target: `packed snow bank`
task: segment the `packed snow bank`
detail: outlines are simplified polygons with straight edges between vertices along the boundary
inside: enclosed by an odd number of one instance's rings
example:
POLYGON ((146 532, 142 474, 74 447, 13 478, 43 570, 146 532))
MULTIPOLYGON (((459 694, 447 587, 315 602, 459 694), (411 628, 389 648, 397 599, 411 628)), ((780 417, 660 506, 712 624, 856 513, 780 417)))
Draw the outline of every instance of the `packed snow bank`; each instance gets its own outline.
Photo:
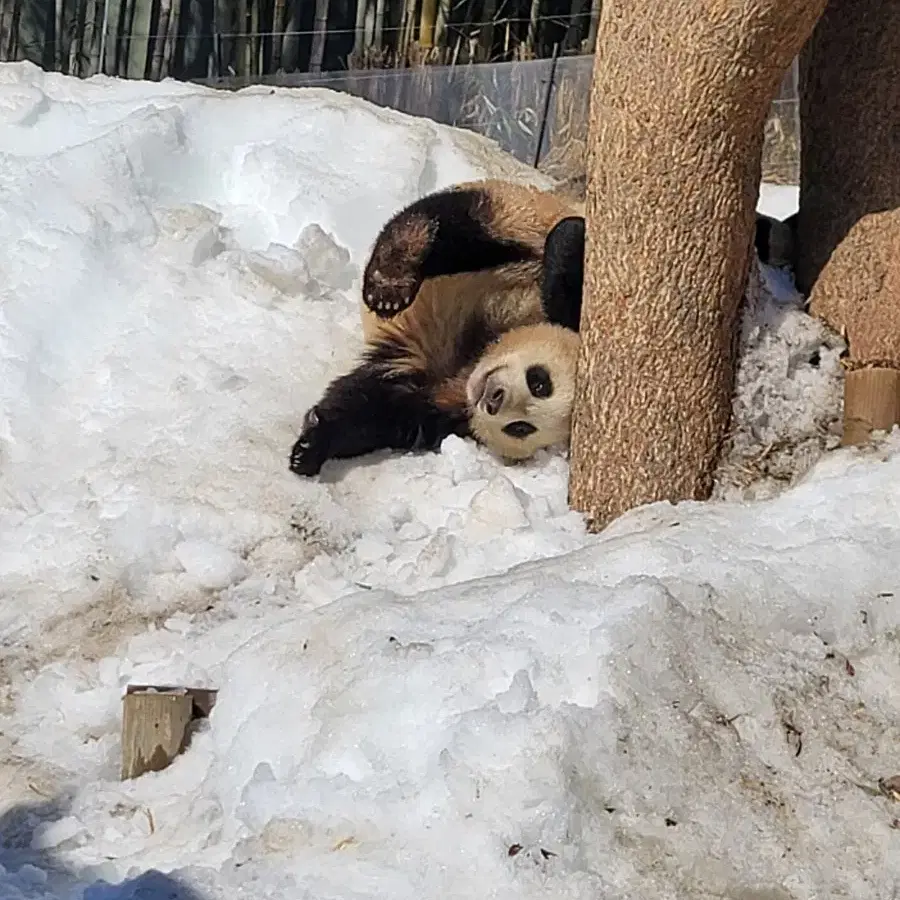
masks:
MULTIPOLYGON (((504 467, 470 442, 449 439, 437 455, 365 459, 305 482, 287 473, 286 459, 300 416, 359 346, 355 291, 367 246, 386 217, 413 197, 458 180, 489 175, 538 179, 476 137, 320 90, 221 93, 184 85, 65 79, 19 64, 0 66, 3 291, 0 309, 0 715, 0 896, 14 900, 374 898, 705 898, 884 898, 900 877, 891 803, 872 786, 895 771, 897 576, 900 440, 891 439, 878 456, 839 452, 774 501, 641 508, 592 539, 566 504, 566 459, 548 452, 524 466, 504 467), (120 696, 127 682, 186 683, 220 689, 214 714, 171 768, 123 785, 118 776, 120 696)), ((778 273, 764 269, 764 289, 745 318, 739 453, 780 433, 799 439, 833 399, 833 354, 778 273)))
POLYGON ((900 441, 893 440, 886 462, 836 457, 799 487, 758 505, 651 507, 636 511, 580 550, 485 579, 404 598, 387 590, 353 590, 325 604, 275 581, 226 591, 211 614, 190 622, 182 617, 132 640, 121 657, 100 663, 48 667, 25 688, 12 726, 21 737, 18 751, 66 770, 75 784, 64 817, 36 831, 31 862, 48 853, 74 871, 114 881, 150 866, 171 870, 206 898, 353 897, 631 898, 884 898, 900 878, 894 800, 878 795, 877 778, 896 774, 899 590, 894 560, 900 545, 900 441), (126 680, 207 683, 222 691, 209 727, 170 770, 126 785, 116 784, 118 691, 126 680))

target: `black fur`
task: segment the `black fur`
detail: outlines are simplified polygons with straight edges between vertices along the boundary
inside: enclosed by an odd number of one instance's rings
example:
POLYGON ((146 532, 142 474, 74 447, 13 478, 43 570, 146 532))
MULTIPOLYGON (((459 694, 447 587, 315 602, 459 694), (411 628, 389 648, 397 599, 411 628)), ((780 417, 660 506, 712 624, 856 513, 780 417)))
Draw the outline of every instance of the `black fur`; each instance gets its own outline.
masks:
POLYGON ((545 367, 539 364, 529 366, 525 373, 526 383, 532 396, 539 398, 549 398, 554 393, 554 387, 551 375, 545 367))
MULTIPOLYGON (((392 364, 407 354, 402 342, 383 338, 366 350, 361 363, 350 372, 333 380, 320 401, 306 415, 301 433, 292 449, 289 466, 291 471, 300 476, 318 475, 326 460, 357 457, 383 449, 406 451, 436 451, 447 436, 454 434, 463 437, 469 435, 469 419, 465 411, 449 413, 432 402, 432 393, 442 379, 441 374, 418 371, 400 374, 392 372, 392 364)), ((481 321, 473 321, 457 339, 456 356, 461 366, 476 359, 496 336, 481 321)))
POLYGON ((570 216, 560 221, 549 233, 545 241, 542 275, 541 294, 542 308, 547 321, 579 332, 583 290, 585 234, 585 219, 579 216, 570 216))
POLYGON ((467 189, 441 191, 419 199, 395 215, 383 229, 364 272, 363 281, 363 297, 367 307, 381 317, 393 317, 411 304, 423 281, 427 278, 488 270, 503 265, 536 259, 536 254, 527 244, 503 238, 491 230, 490 223, 493 217, 490 200, 483 190, 467 189), (429 223, 429 238, 418 260, 411 260, 405 246, 397 253, 391 233, 401 236, 410 226, 425 221, 429 223))
POLYGON ((378 363, 366 362, 331 383, 320 401, 307 415, 303 429, 291 452, 290 468, 296 475, 309 476, 317 474, 327 460, 361 456, 382 449, 405 450, 436 449, 444 438, 454 433, 467 434, 467 422, 464 416, 450 416, 431 402, 420 380, 414 377, 387 378, 378 363))
POLYGON ((534 251, 526 244, 517 241, 504 239, 492 231, 489 224, 493 218, 490 200, 483 192, 475 189, 443 191, 426 197, 409 207, 411 212, 425 215, 435 224, 429 253, 424 261, 421 273, 423 279, 438 276, 487 270, 501 265, 535 259, 534 251))

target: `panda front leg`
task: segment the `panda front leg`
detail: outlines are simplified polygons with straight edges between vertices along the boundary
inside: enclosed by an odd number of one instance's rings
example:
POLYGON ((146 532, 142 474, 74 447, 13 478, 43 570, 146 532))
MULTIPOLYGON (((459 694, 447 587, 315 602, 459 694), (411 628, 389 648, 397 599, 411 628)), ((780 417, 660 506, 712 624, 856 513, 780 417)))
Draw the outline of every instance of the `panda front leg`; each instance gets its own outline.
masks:
POLYGON ((578 332, 580 328, 580 320, 583 292, 585 239, 585 219, 579 216, 572 216, 560 220, 549 233, 545 241, 541 291, 542 308, 548 321, 578 332))
POLYGON ((290 453, 289 467, 296 475, 308 477, 318 474, 327 460, 353 458, 384 449, 405 451, 438 449, 443 439, 451 434, 466 434, 468 425, 467 418, 440 410, 432 401, 424 384, 414 375, 397 375, 365 361, 355 369, 331 382, 320 401, 306 413, 301 431, 290 453))
MULTIPOLYGON (((552 323, 564 326, 579 332, 583 294, 585 239, 585 219, 581 216, 570 216, 560 221, 549 233, 545 241, 541 291, 544 316, 552 323)), ((755 222, 755 245, 760 260, 778 265, 793 264, 797 238, 797 218, 796 214, 782 222, 757 212, 755 222)))

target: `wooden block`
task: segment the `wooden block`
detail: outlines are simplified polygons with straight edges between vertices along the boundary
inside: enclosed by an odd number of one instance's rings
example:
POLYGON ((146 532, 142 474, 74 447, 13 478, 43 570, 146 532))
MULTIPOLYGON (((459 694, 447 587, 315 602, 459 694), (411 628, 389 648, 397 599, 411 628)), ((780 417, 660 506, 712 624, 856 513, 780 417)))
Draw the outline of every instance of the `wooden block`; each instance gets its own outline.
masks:
POLYGON ((166 686, 129 685, 123 698, 122 743, 122 757, 121 780, 131 779, 150 771, 159 771, 167 767, 187 746, 191 724, 194 720, 207 717, 215 702, 216 690, 166 686))
POLYGON ((131 684, 126 687, 126 695, 134 693, 141 693, 150 691, 161 692, 185 692, 192 698, 192 719, 207 718, 215 704, 217 693, 216 689, 186 687, 171 685, 153 685, 131 684))
POLYGON ((844 417, 842 446, 862 445, 868 441, 873 431, 890 431, 894 425, 900 423, 900 371, 889 367, 872 366, 863 368, 856 368, 846 372, 844 388, 844 417))

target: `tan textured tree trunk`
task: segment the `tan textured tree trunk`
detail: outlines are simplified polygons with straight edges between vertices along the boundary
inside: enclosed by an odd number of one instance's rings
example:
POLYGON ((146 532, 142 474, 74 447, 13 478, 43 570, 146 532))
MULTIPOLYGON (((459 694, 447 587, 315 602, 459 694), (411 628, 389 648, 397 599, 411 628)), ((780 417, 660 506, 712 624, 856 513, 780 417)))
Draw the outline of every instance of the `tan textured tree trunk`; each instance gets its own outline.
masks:
POLYGON ((810 296, 810 311, 846 334, 850 356, 845 387, 844 444, 865 442, 873 429, 885 429, 900 421, 900 208, 900 3, 895 0, 831 0, 801 57, 801 201, 798 219, 800 254, 797 267, 797 285, 810 296))
POLYGON ((654 500, 707 499, 730 415, 740 299, 746 279, 760 175, 764 123, 778 85, 821 14, 827 0, 604 0, 598 34, 592 90, 588 169, 586 269, 581 351, 572 432, 569 501, 596 531, 627 509, 654 500))

